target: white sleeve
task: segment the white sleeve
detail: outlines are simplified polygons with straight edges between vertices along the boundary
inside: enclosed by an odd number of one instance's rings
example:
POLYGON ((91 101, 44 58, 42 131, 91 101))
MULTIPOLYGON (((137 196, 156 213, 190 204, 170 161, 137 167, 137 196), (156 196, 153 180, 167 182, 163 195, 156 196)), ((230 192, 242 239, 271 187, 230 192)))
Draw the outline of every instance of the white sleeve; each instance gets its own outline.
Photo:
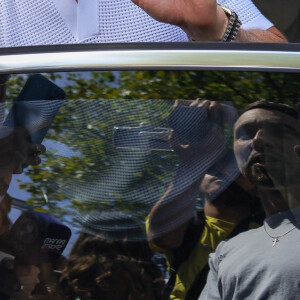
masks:
POLYGON ((273 26, 273 22, 272 24, 259 10, 254 4, 251 0, 218 0, 217 2, 235 11, 237 14, 242 23, 242 28, 246 30, 253 29, 257 29, 266 30, 273 26))
POLYGON ((218 260, 216 256, 215 252, 214 252, 210 254, 209 259, 209 264, 210 270, 208 274, 207 281, 207 282, 198 300, 221 300, 220 294, 218 288, 218 260))

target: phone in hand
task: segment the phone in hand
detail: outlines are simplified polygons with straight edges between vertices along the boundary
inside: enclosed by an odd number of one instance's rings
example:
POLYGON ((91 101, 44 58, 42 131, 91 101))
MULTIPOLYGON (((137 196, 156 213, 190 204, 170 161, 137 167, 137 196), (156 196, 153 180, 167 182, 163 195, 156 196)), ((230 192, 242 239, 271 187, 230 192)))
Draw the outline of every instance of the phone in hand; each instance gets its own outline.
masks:
POLYGON ((31 133, 27 138, 29 142, 40 144, 43 140, 47 133, 60 108, 66 99, 66 95, 63 89, 59 87, 45 77, 39 74, 36 74, 29 77, 13 105, 8 115, 3 124, 5 126, 16 128, 17 127, 23 126, 29 129, 30 128, 31 133))

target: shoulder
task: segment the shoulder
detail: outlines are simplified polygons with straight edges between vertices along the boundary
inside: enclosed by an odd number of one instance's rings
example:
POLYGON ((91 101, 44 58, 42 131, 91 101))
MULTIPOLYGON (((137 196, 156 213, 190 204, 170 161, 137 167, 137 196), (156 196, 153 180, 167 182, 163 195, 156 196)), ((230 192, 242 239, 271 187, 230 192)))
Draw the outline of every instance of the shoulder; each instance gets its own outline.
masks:
POLYGON ((260 236, 262 232, 262 227, 258 227, 260 228, 253 229, 240 233, 236 236, 223 241, 218 246, 216 250, 216 254, 219 255, 227 255, 236 253, 238 251, 243 251, 243 249, 249 247, 249 245, 253 244, 252 242, 260 239, 260 236))

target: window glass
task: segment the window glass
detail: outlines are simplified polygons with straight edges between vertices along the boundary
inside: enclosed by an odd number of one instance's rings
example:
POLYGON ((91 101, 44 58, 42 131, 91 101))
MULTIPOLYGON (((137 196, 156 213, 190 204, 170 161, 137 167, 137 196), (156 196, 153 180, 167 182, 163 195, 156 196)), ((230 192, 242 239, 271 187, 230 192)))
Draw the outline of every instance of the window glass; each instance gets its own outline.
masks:
MULTIPOLYGON (((232 254, 231 248, 236 249, 246 241, 236 239, 236 235, 262 242, 256 256, 240 266, 235 273, 223 263, 216 266, 216 275, 225 294, 230 298, 233 291, 228 287, 239 274, 242 286, 240 293, 246 292, 255 280, 244 278, 245 269, 250 268, 251 274, 275 271, 264 265, 257 271, 254 263, 259 255, 282 247, 280 255, 288 255, 288 249, 281 246, 299 234, 297 209, 299 198, 300 130, 298 113, 300 98, 300 74, 293 73, 195 71, 116 71, 1 75, 0 92, 1 143, 0 168, 0 272, 1 282, 0 295, 5 299, 65 299, 162 299, 163 291, 173 299, 198 299, 205 284, 208 270, 208 256, 221 241, 229 237, 235 240, 223 251, 219 246, 216 252, 222 255, 228 254, 228 264, 236 260, 244 261, 243 250, 252 252, 255 248, 242 248, 241 252, 232 254), (293 213, 276 222, 271 218, 288 212, 293 213), (254 228, 256 233, 248 236, 240 233, 254 228), (244 112, 244 108, 257 101, 262 101, 244 112), (265 242, 270 244, 270 249, 263 248, 265 242), (169 288, 165 288, 170 277, 169 288)), ((268 258, 271 265, 279 257, 277 252, 268 258)), ((208 299, 219 292, 216 284, 208 299)), ((265 278, 275 285, 279 277, 273 279, 265 278)), ((279 297, 279 286, 272 296, 279 297)), ((293 267, 294 274, 298 274, 300 268, 293 267)), ((280 288, 288 288, 288 283, 281 284, 280 288)))

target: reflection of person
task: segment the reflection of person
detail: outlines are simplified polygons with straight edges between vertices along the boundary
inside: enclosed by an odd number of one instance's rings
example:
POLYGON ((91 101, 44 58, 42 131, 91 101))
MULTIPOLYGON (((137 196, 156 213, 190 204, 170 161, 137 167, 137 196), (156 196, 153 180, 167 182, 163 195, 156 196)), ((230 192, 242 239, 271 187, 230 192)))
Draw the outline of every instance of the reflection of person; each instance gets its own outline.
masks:
POLYGON ((42 144, 31 143, 26 139, 30 131, 22 127, 12 129, 1 125, 0 130, 0 209, 1 213, 0 228, 0 235, 4 233, 9 225, 8 216, 11 204, 11 197, 7 193, 13 174, 18 174, 22 173, 24 164, 37 165, 42 161, 39 155, 45 153, 46 149, 42 144))
POLYGON ((299 226, 300 220, 299 189, 299 181, 300 163, 296 145, 299 145, 300 127, 297 112, 286 105, 262 102, 258 102, 249 106, 236 122, 235 127, 235 134, 234 149, 240 170, 255 186, 267 216, 262 227, 243 233, 232 239, 221 243, 217 248, 215 253, 210 255, 210 271, 205 289, 201 295, 200 299, 300 299, 299 290, 300 267, 298 263, 298 246, 300 242, 299 226), (291 184, 297 184, 297 192, 298 201, 291 206, 289 200, 281 189, 284 184, 288 188, 291 179, 291 184))
MULTIPOLYGON (((23 172, 23 165, 25 164, 38 165, 41 161, 39 155, 45 152, 45 146, 28 142, 26 138, 29 134, 28 130, 24 128, 16 128, 14 129, 1 126, 1 132, 0 143, 1 147, 0 164, 0 240, 1 258, 5 257, 6 261, 10 256, 6 252, 8 248, 7 242, 3 236, 7 233, 11 223, 8 216, 9 212, 10 212, 12 199, 7 193, 13 174, 19 174, 23 172)), ((39 281, 38 276, 39 272, 39 268, 31 264, 25 265, 15 265, 14 261, 11 258, 12 263, 3 263, 0 270, 0 276, 2 277, 7 275, 11 278, 10 282, 17 282, 17 284, 9 286, 1 285, 0 294, 5 299, 13 296, 15 300, 20 299, 24 300, 29 298, 35 286, 39 281)))
MULTIPOLYGON (((236 123, 236 136, 244 134, 240 139, 235 141, 235 150, 240 168, 249 180, 260 187, 259 192, 264 194, 264 186, 267 190, 274 189, 278 197, 273 198, 282 198, 282 205, 288 208, 299 206, 298 191, 299 193, 299 177, 300 173, 299 156, 297 149, 299 149, 300 131, 300 125, 297 111, 285 105, 269 103, 261 101, 248 106, 249 111, 246 111, 242 118, 236 123), (243 131, 243 123, 241 123, 245 118, 248 123, 255 122, 259 124, 254 126, 246 124, 250 128, 251 132, 243 131), (248 155, 245 146, 251 139, 253 140, 248 148, 253 151, 248 155), (245 159, 249 160, 245 164, 245 159), (264 121, 268 118, 269 122, 264 121)), ((276 208, 279 203, 270 205, 269 200, 265 201, 266 196, 262 196, 261 201, 269 215, 277 212, 276 208)))
MULTIPOLYGON (((172 1, 134 1, 147 11, 151 15, 163 23, 156 21, 129 0, 101 1, 93 1, 55 0, 40 2, 37 6, 36 1, 31 0, 24 5, 24 1, 19 0, 12 2, 8 0, 2 0, 0 14, 0 47, 7 47, 33 45, 86 43, 117 42, 176 42, 189 41, 186 34, 181 28, 165 23, 170 23, 178 25, 185 29, 193 38, 201 40, 222 40, 229 19, 222 8, 216 6, 216 0, 205 1, 201 0, 197 6, 196 1, 176 1, 182 6, 176 11, 172 1), (164 14, 158 17, 155 11, 155 7, 164 14), (150 9, 146 6, 152 3, 154 7, 150 9), (189 4, 183 7, 182 3, 189 4), (189 19, 184 20, 188 15, 189 19), (179 10, 180 14, 176 17, 179 10)), ((285 40, 275 27, 263 16, 250 0, 244 0, 242 4, 239 0, 220 0, 221 4, 227 5, 236 11, 243 24, 242 28, 246 30, 239 32, 238 40, 251 41, 268 41, 281 42, 285 40)))
MULTIPOLYGON (((258 211, 260 207, 257 202, 257 198, 251 195, 252 185, 239 173, 232 150, 228 149, 223 127, 232 126, 236 118, 235 110, 231 107, 197 99, 187 106, 188 101, 178 101, 173 111, 178 111, 175 115, 178 124, 173 124, 173 134, 171 138, 171 143, 179 158, 179 165, 176 175, 164 196, 158 201, 149 214, 149 226, 148 230, 151 244, 154 249, 165 253, 170 266, 169 271, 172 277, 176 276, 174 286, 169 282, 171 299, 197 299, 206 281, 208 256, 222 240, 257 225, 254 216, 258 211), (190 121, 196 115, 197 127, 204 127, 208 129, 205 135, 199 141, 193 141, 188 145, 179 145, 174 142, 175 137, 183 133, 182 124, 190 130, 193 126, 183 122, 179 113, 185 113, 180 104, 188 108, 188 116, 190 121), (195 199, 199 190, 205 202, 204 209, 205 216, 198 214, 196 219, 195 199), (198 123, 206 110, 209 118, 203 118, 202 126, 198 123)), ((193 137, 197 136, 197 129, 192 129, 193 137)), ((188 131, 184 134, 189 137, 188 131)))

